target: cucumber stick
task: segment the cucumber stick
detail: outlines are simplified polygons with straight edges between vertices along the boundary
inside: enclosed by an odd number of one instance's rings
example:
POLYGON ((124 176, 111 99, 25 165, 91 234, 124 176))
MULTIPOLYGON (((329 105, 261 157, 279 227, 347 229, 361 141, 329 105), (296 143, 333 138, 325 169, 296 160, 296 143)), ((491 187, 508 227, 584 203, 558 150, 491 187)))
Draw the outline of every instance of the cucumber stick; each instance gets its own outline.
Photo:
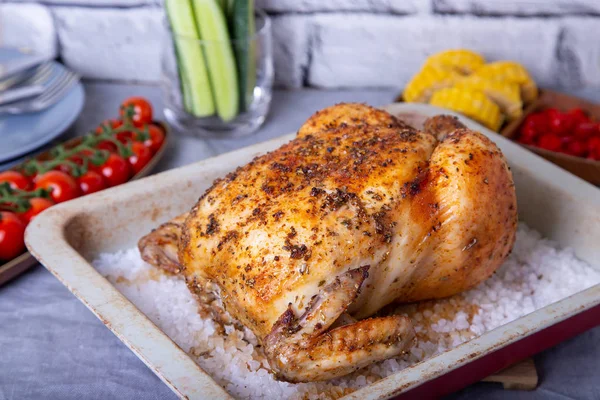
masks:
POLYGON ((255 40, 254 36, 255 32, 254 13, 254 0, 232 0, 231 17, 230 25, 232 33, 232 37, 235 41, 235 47, 237 66, 239 84, 238 88, 239 92, 239 101, 240 111, 245 111, 251 104, 253 97, 253 93, 256 81, 255 40))
MULTIPOLYGON (((180 52, 175 45, 176 60, 177 58, 179 72, 180 82, 180 87, 183 99, 184 109, 189 113, 196 115, 197 113, 194 107, 193 94, 191 90, 191 85, 189 81, 189 74, 184 68, 184 64, 179 53, 180 52)), ((211 95, 209 100, 212 107, 212 113, 214 113, 214 106, 211 95)))
POLYGON ((227 15, 228 11, 228 0, 218 0, 218 2, 225 15, 227 15))
POLYGON ((177 36, 174 37, 180 79, 185 107, 188 112, 199 117, 208 116, 214 114, 215 110, 207 68, 201 46, 197 41, 200 37, 194 18, 192 5, 190 0, 166 0, 165 5, 168 17, 173 31, 177 36))
POLYGON ((225 13, 221 8, 219 0, 192 0, 195 18, 203 44, 205 54, 215 102, 217 113, 223 121, 229 121, 237 115, 238 109, 238 84, 236 66, 225 17, 225 13))

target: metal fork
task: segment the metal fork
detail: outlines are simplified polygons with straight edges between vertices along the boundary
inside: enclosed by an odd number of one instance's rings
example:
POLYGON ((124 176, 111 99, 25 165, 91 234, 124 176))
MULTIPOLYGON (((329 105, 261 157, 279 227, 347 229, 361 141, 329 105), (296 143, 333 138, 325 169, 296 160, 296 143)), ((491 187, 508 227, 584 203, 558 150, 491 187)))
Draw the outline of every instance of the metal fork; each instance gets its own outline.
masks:
POLYGON ((24 78, 20 84, 5 90, 0 90, 0 105, 19 101, 41 95, 46 90, 45 86, 51 77, 52 73, 52 67, 50 62, 35 69, 29 77, 24 78))
POLYGON ((5 90, 17 85, 31 85, 44 84, 51 75, 52 69, 52 62, 49 61, 42 64, 33 70, 7 78, 0 82, 0 91, 5 90))
POLYGON ((8 105, 0 107, 0 114, 19 114, 29 112, 41 111, 53 105, 64 96, 65 93, 79 81, 80 77, 76 74, 70 71, 62 70, 56 75, 42 94, 33 99, 25 100, 8 105))

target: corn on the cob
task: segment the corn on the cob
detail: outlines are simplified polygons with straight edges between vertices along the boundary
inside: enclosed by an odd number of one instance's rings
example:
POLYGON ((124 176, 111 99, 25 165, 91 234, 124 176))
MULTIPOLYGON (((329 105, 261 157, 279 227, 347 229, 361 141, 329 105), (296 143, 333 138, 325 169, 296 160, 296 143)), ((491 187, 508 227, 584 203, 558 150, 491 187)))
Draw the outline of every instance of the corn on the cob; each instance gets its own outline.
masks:
POLYGON ((453 49, 451 50, 443 51, 432 55, 425 60, 425 65, 429 65, 445 69, 451 69, 463 75, 467 75, 484 65, 485 61, 483 56, 475 52, 464 49, 453 49))
POLYGON ((502 118, 499 107, 493 102, 480 90, 463 88, 445 88, 435 92, 430 99, 430 104, 441 107, 450 109, 461 113, 481 123, 492 130, 497 132, 502 122, 502 118))
POLYGON ((538 90, 536 84, 527 71, 521 64, 510 61, 499 61, 487 64, 476 70, 474 74, 483 78, 519 84, 522 98, 525 103, 529 103, 536 99, 538 94, 538 90))
POLYGON ((408 102, 427 102, 433 93, 434 92, 439 89, 452 86, 457 81, 460 79, 461 75, 453 71, 432 66, 424 66, 408 83, 403 94, 404 100, 408 102))
POLYGON ((521 98, 519 85, 515 83, 507 83, 500 81, 496 81, 480 77, 476 75, 471 75, 457 82, 453 87, 460 88, 475 89, 483 92, 500 107, 501 112, 506 115, 508 120, 511 121, 521 117, 523 113, 523 104, 521 98))

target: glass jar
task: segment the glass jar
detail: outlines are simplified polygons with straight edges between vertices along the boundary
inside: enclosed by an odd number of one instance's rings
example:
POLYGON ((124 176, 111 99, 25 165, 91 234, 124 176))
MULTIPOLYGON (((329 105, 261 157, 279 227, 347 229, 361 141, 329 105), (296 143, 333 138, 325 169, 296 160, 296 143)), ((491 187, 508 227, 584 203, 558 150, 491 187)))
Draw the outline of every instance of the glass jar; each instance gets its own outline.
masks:
POLYGON ((273 72, 271 25, 269 17, 263 11, 255 10, 255 33, 248 38, 232 40, 226 42, 202 40, 173 33, 168 23, 163 47, 161 84, 164 96, 165 107, 164 112, 169 123, 182 132, 199 137, 241 137, 256 131, 263 123, 268 112, 272 96, 273 72), (219 69, 206 58, 224 49, 227 45, 234 56, 235 74, 231 74, 231 62, 227 73, 223 73, 223 63, 218 63, 219 69), (204 59, 204 65, 195 64, 189 69, 190 63, 179 62, 183 53, 192 49, 193 55, 204 59), (212 105, 196 107, 193 101, 212 99, 212 105), (195 74, 193 84, 189 84, 191 74, 195 74), (225 81, 226 77, 234 78, 236 82, 225 81), (237 87, 237 96, 231 91, 237 87), (228 89, 219 91, 219 87, 228 89))

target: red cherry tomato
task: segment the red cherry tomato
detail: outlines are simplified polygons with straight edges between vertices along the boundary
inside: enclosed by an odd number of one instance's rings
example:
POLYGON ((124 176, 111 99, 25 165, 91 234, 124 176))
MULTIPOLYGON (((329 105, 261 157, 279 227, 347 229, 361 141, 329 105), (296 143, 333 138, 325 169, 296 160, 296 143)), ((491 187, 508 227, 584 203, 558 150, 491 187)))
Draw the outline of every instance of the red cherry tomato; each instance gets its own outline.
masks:
POLYGON ((588 115, 580 108, 574 108, 569 111, 568 114, 572 119, 575 123, 576 125, 578 124, 585 123, 590 121, 588 115))
POLYGON ((544 112, 537 112, 532 114, 527 118, 540 132, 549 130, 550 127, 548 115, 544 112))
MULTIPOLYGON (((88 166, 92 163, 89 159, 93 156, 93 151, 88 149, 84 149, 76 154, 69 157, 68 160, 75 164, 82 167, 85 163, 84 159, 88 159, 88 166)), ((73 176, 72 169, 68 164, 59 164, 55 169, 66 173, 73 176)))
POLYGON ((567 145, 565 151, 565 153, 578 157, 585 157, 587 153, 587 151, 585 143, 580 141, 573 141, 567 145))
POLYGON ((164 142, 165 136, 164 132, 162 128, 151 123, 148 127, 148 137, 143 140, 144 145, 152 150, 152 154, 154 154, 160 149, 164 142))
POLYGON ((134 142, 132 145, 132 150, 133 154, 128 158, 128 161, 131 166, 133 173, 136 174, 145 167, 152 158, 153 155, 151 149, 140 142, 134 142))
POLYGON ((72 175, 72 169, 69 165, 65 164, 60 164, 53 169, 67 174, 68 175, 72 175))
POLYGON ((578 124, 574 130, 573 133, 574 136, 579 139, 587 139, 598 131, 598 124, 591 122, 583 122, 578 124))
POLYGON ((55 203, 59 203, 79 197, 81 194, 80 190, 76 182, 72 177, 65 173, 60 171, 49 171, 40 176, 37 177, 35 183, 35 189, 43 188, 51 191, 51 196, 55 203))
POLYGON ((26 225, 29 224, 32 219, 46 209, 54 205, 54 203, 52 200, 44 198, 33 198, 29 200, 30 208, 26 211, 19 214, 20 218, 26 225))
POLYGON ((31 181, 24 175, 18 172, 14 171, 5 171, 0 173, 0 183, 8 182, 12 189, 29 190, 32 185, 31 181))
POLYGON ((81 191, 83 195, 85 195, 103 190, 107 187, 105 180, 101 174, 93 170, 88 170, 87 172, 78 178, 77 177, 77 182, 81 191))
POLYGON ((517 139, 518 142, 523 144, 530 145, 534 145, 535 143, 534 139, 531 139, 525 136, 519 136, 517 139))
POLYGON ((128 162, 117 154, 111 153, 104 164, 96 169, 104 178, 109 188, 126 182, 132 175, 130 166, 128 162))
POLYGON ((124 144, 128 144, 129 142, 133 141, 133 133, 129 131, 124 131, 116 134, 116 139, 120 141, 120 142, 124 144))
POLYGON ((560 136, 564 135, 568 135, 575 125, 575 121, 572 116, 567 113, 563 113, 555 109, 550 109, 545 112, 548 118, 550 132, 560 136))
POLYGON ((80 166, 84 165, 84 158, 88 159, 93 155, 93 151, 88 149, 85 149, 70 157, 69 160, 80 166))
POLYGON ((538 147, 548 150, 553 151, 560 151, 562 146, 561 140, 559 136, 555 134, 547 134, 539 138, 537 143, 538 147))
POLYGON ((537 137, 539 133, 535 127, 531 124, 528 124, 523 126, 520 130, 520 139, 525 142, 529 143, 533 143, 537 137))
POLYGON ((102 133, 104 131, 103 129, 103 125, 109 126, 113 129, 115 129, 121 126, 122 126, 123 123, 124 122, 118 119, 110 119, 104 121, 96 128, 95 132, 98 134, 102 133))
POLYGON ((588 157, 596 160, 600 160, 600 138, 599 136, 595 136, 591 138, 590 138, 587 143, 588 157))
MULTIPOLYGON (((84 163, 84 154, 76 154, 69 157, 68 160, 69 161, 81 167, 84 163)), ((54 169, 65 173, 71 176, 73 176, 72 166, 68 164, 64 163, 65 164, 60 164, 54 168, 54 169)), ((87 152, 89 150, 83 150, 87 152)))
POLYGON ((20 255, 25 249, 24 238, 25 224, 15 213, 2 211, 0 214, 0 260, 8 261, 20 255))
POLYGON ((561 142, 561 146, 563 150, 571 143, 577 140, 576 139, 573 135, 569 135, 567 136, 561 136, 560 138, 561 142))
POLYGON ((106 150, 110 152, 111 153, 116 153, 118 149, 116 144, 112 142, 107 140, 103 140, 96 145, 96 148, 100 150, 106 150))
POLYGON ((120 114, 123 119, 126 119, 125 110, 128 107, 133 107, 134 112, 132 118, 134 125, 139 126, 152 122, 153 112, 151 104, 145 99, 141 97, 130 97, 123 102, 121 106, 120 114))

